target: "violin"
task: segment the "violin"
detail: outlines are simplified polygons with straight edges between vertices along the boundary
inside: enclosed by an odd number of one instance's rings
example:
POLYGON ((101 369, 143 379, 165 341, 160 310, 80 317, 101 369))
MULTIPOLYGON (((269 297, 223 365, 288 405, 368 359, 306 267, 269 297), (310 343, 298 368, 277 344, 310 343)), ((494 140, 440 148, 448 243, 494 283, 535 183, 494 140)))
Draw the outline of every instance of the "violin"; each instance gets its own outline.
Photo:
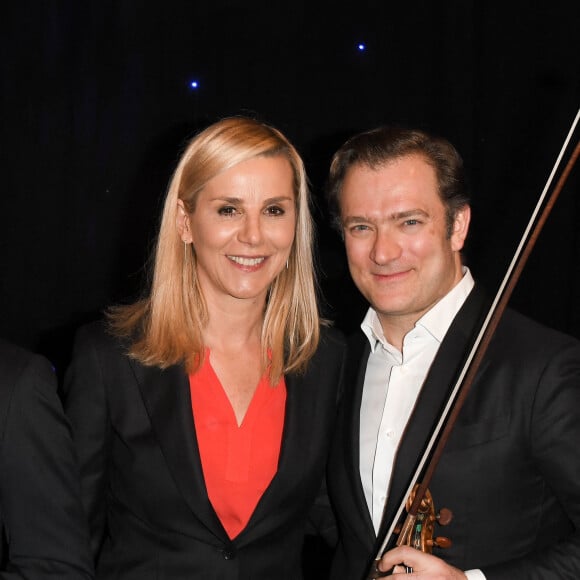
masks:
MULTIPOLYGON (((444 507, 438 512, 436 512, 432 494, 427 488, 419 501, 416 515, 406 518, 402 526, 397 526, 394 531, 398 538, 396 544, 398 546, 404 545, 412 547, 422 552, 431 554, 434 547, 445 549, 451 547, 452 542, 449 538, 441 536, 434 537, 435 529, 435 524, 443 526, 447 525, 452 521, 453 515, 452 511, 444 507)), ((389 572, 382 572, 377 568, 378 558, 368 577, 370 579, 376 579, 390 575, 389 572)), ((419 488, 417 483, 407 500, 406 505, 407 513, 410 513, 419 488)), ((405 567, 407 572, 412 571, 409 567, 405 567)))
MULTIPOLYGON (((437 514, 431 492, 427 489, 420 501, 418 510, 416 516, 404 521, 404 528, 396 528, 395 531, 398 535, 397 545, 407 545, 426 553, 432 553, 433 547, 435 546, 443 549, 451 547, 452 543, 450 539, 442 536, 434 537, 434 529, 436 523, 442 526, 448 525, 451 522, 453 515, 450 509, 443 508, 437 514)), ((415 486, 413 491, 407 500, 406 509, 409 512, 419 486, 415 486)))

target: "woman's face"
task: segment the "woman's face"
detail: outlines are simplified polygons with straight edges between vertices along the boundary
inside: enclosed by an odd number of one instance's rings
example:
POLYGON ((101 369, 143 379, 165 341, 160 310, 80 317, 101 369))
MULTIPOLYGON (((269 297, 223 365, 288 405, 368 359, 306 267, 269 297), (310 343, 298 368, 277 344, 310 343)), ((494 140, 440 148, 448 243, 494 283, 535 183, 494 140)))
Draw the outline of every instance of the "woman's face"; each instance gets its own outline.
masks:
POLYGON ((213 303, 226 304, 239 300, 265 301, 269 285, 286 265, 295 236, 296 222, 295 195, 293 185, 293 173, 289 162, 284 156, 258 157, 240 163, 211 179, 198 194, 194 212, 188 216, 184 213, 185 226, 182 230, 182 239, 193 244, 197 260, 197 273, 200 285, 208 305, 213 303))

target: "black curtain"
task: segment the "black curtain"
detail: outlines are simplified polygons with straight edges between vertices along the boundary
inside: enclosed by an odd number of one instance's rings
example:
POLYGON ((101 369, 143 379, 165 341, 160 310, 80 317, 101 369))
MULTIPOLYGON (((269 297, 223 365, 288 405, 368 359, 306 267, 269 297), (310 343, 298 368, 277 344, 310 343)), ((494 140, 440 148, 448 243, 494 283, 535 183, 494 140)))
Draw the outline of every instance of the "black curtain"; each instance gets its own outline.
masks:
MULTIPOLYGON (((341 242, 330 229, 322 192, 329 159, 336 147, 353 132, 390 122, 420 127, 448 137, 462 153, 472 180, 474 219, 466 257, 477 278, 495 290, 580 103, 580 8, 572 2, 478 2, 467 0, 424 2, 297 0, 291 3, 234 0, 149 2, 104 0, 9 3, 0 20, 1 193, 0 198, 0 334, 51 357, 59 370, 66 364, 74 328, 112 303, 134 299, 143 286, 165 188, 183 144, 198 129, 225 115, 247 113, 272 123, 286 133, 304 155, 312 184, 325 312, 347 331, 357 326, 364 306, 348 279, 341 242)), ((550 219, 512 301, 517 308, 544 322, 580 337, 580 208, 577 169, 550 219)))

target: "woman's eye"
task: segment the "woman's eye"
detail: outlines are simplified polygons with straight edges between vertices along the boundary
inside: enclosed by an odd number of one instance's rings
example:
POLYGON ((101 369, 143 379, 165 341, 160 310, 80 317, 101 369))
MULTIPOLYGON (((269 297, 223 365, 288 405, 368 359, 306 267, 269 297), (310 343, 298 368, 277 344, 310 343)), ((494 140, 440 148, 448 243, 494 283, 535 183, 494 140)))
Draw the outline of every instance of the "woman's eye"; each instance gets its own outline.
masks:
POLYGON ((278 206, 269 206, 266 208, 266 212, 268 215, 277 216, 284 215, 285 211, 282 207, 278 206))
POLYGON ((228 216, 232 216, 236 214, 236 208, 233 206, 224 206, 220 208, 219 207, 218 213, 221 215, 228 216))

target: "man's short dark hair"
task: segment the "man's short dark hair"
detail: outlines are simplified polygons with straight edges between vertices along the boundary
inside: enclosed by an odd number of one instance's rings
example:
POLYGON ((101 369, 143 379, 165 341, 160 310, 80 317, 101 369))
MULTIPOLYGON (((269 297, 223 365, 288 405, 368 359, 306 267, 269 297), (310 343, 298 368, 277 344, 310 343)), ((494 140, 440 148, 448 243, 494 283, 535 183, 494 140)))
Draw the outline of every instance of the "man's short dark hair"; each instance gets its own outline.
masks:
POLYGON ((377 169, 397 159, 410 155, 420 155, 433 167, 436 173, 440 197, 446 208, 448 235, 450 235, 457 210, 469 204, 469 195, 465 177, 462 158, 453 146, 445 139, 430 135, 422 131, 393 126, 383 126, 356 135, 347 140, 333 156, 327 187, 328 201, 334 224, 342 232, 342 225, 340 215, 340 196, 345 176, 351 167, 359 165, 377 169))

